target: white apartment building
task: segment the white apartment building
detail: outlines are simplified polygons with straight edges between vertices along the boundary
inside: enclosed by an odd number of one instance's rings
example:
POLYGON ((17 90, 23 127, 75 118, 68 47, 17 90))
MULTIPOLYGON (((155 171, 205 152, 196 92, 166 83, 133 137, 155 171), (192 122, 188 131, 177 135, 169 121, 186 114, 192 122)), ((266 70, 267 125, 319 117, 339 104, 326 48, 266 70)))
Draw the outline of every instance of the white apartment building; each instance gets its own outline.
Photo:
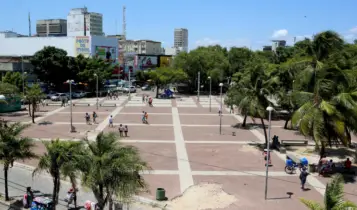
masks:
POLYGON ((183 52, 184 51, 182 47, 170 47, 168 48, 164 48, 162 54, 166 55, 175 56, 181 52, 183 52))
POLYGON ((124 41, 119 41, 119 49, 124 52, 127 53, 143 54, 152 55, 160 55, 162 50, 161 43, 161 42, 154 41, 150 40, 126 40, 124 41))
POLYGON ((188 52, 188 30, 184 28, 178 28, 174 30, 174 47, 178 49, 182 49, 182 51, 188 52))
POLYGON ((66 36, 67 34, 67 20, 63 19, 47 19, 45 20, 37 20, 36 25, 36 32, 37 36, 66 36))
POLYGON ((72 9, 69 13, 67 17, 67 36, 102 36, 104 35, 103 30, 103 17, 101 13, 88 12, 87 8, 75 8, 77 9, 72 9))

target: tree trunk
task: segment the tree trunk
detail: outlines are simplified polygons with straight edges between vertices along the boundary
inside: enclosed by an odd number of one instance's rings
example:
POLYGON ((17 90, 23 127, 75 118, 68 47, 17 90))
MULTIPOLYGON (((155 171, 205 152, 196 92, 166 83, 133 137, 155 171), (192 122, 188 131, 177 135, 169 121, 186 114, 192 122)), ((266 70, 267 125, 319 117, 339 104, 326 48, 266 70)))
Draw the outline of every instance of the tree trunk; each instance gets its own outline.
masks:
POLYGON ((109 210, 113 210, 113 200, 111 196, 110 196, 108 200, 109 202, 109 210))
POLYGON ((10 200, 8 190, 8 167, 6 163, 4 165, 4 174, 5 190, 5 200, 8 201, 10 200))
POLYGON ((351 134, 347 127, 345 125, 345 131, 347 138, 348 142, 347 143, 348 146, 351 146, 351 134))
POLYGON ((264 120, 263 118, 259 118, 261 119, 261 123, 263 128, 265 137, 265 142, 267 146, 269 141, 268 140, 268 139, 265 125, 264 120))
POLYGON ((56 191, 57 189, 56 194, 56 204, 58 204, 59 199, 60 185, 60 180, 61 182, 60 178, 60 174, 58 172, 57 184, 56 191))
POLYGON ((156 98, 158 98, 159 94, 159 86, 157 84, 156 89, 156 98))
POLYGON ((56 210, 56 207, 57 203, 56 204, 57 185, 58 181, 57 180, 58 178, 56 174, 53 178, 53 189, 52 200, 54 204, 53 206, 53 210, 56 210))
POLYGON ((325 147, 324 143, 321 143, 320 154, 320 161, 325 154, 325 147))
POLYGON ((28 101, 28 107, 29 115, 31 118, 31 105, 28 101))
POLYGON ((284 129, 289 129, 287 127, 288 123, 290 120, 290 118, 289 118, 287 119, 286 119, 284 127, 284 129))
POLYGON ((242 122, 242 127, 245 127, 246 126, 246 122, 247 116, 245 113, 243 123, 242 122))
POLYGON ((32 119, 32 123, 35 123, 35 115, 36 103, 33 103, 32 106, 32 117, 31 115, 32 119))

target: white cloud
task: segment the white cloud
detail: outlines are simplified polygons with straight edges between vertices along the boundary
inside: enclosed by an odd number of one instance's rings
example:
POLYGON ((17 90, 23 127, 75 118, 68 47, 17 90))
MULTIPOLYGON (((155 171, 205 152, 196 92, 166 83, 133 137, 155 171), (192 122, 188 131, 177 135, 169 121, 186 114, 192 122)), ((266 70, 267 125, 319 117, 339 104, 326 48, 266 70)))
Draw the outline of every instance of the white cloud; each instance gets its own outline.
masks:
POLYGON ((280 29, 280 30, 273 31, 275 32, 273 33, 272 38, 282 38, 287 36, 288 34, 288 30, 284 29, 280 29))
POLYGON ((250 47, 251 45, 251 44, 250 40, 244 39, 239 39, 225 40, 221 40, 209 38, 204 38, 200 40, 195 41, 194 47, 205 46, 220 45, 228 48, 236 46, 237 47, 250 47))
POLYGON ((341 33, 341 34, 346 41, 352 41, 356 39, 357 39, 357 26, 354 27, 350 29, 346 32, 345 33, 341 33))

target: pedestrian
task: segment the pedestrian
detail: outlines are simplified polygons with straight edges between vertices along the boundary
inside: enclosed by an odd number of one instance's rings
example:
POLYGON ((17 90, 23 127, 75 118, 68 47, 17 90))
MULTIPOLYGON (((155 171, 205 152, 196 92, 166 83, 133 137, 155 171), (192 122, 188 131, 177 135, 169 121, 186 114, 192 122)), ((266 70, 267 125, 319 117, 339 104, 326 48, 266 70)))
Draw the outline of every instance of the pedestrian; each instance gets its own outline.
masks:
POLYGON ((145 112, 145 123, 148 124, 148 114, 149 113, 145 112))
POLYGON ((145 116, 145 111, 142 111, 142 123, 146 123, 145 116))
POLYGON ((151 96, 149 99, 149 106, 152 107, 153 107, 153 100, 151 96))
POLYGON ((124 129, 121 123, 118 128, 118 130, 121 138, 122 136, 123 138, 123 133, 124 129))
POLYGON ((222 114, 222 107, 220 107, 218 113, 220 117, 222 114))
POLYGON ((63 97, 61 97, 61 103, 62 101, 61 107, 65 107, 65 98, 63 97))
POLYGON ((93 123, 98 123, 96 122, 97 114, 94 110, 92 115, 93 119, 93 123))
POLYGON ((142 102, 145 103, 145 95, 143 93, 142 98, 142 102))
POLYGON ((305 185, 307 178, 308 174, 309 175, 307 171, 306 172, 306 167, 303 167, 300 174, 299 178, 301 182, 301 189, 304 190, 305 190, 305 185))
POLYGON ((113 121, 112 114, 109 118, 109 127, 113 127, 111 128, 115 127, 113 125, 113 121))
POLYGON ((90 123, 90 116, 87 112, 85 115, 86 124, 89 125, 90 123))
POLYGON ((124 129, 125 137, 128 137, 128 126, 126 125, 125 124, 124 129))

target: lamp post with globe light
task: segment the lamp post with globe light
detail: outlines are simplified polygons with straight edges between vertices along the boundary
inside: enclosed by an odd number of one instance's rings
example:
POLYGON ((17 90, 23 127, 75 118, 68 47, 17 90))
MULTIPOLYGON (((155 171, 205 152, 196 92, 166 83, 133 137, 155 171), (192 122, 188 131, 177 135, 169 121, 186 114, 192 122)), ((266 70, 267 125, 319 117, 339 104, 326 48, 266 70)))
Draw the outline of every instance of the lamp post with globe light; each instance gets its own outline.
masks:
POLYGON ((220 111, 219 109, 220 124, 219 130, 220 136, 222 132, 221 133, 222 129, 222 104, 223 100, 222 99, 222 95, 223 83, 219 83, 220 89, 220 111))
POLYGON ((265 200, 267 200, 268 183, 268 173, 269 169, 270 153, 270 144, 271 128, 271 113, 274 109, 273 107, 269 106, 265 109, 269 112, 269 122, 268 133, 267 150, 266 170, 265 185, 265 200))

